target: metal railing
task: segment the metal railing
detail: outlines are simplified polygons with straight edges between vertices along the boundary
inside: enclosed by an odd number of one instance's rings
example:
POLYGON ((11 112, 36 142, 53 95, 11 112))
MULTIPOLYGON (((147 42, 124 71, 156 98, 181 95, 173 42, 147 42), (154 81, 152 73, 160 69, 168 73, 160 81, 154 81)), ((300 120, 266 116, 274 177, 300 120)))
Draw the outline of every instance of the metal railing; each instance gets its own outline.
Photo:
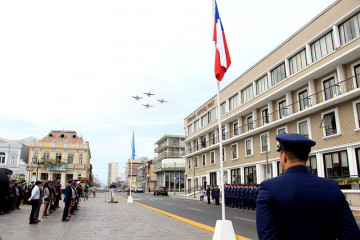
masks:
MULTIPOLYGON (((238 127, 229 132, 222 134, 223 141, 227 140, 245 133, 250 132, 260 127, 279 120, 305 110, 306 109, 327 101, 341 95, 352 91, 360 88, 360 82, 359 84, 360 74, 359 75, 348 78, 340 82, 323 89, 323 90, 314 93, 305 98, 299 100, 270 113, 238 127)), ((218 137, 215 137, 191 148, 184 151, 184 155, 190 154, 219 143, 218 137)), ((330 128, 326 128, 326 133, 333 134, 334 130, 330 128)))

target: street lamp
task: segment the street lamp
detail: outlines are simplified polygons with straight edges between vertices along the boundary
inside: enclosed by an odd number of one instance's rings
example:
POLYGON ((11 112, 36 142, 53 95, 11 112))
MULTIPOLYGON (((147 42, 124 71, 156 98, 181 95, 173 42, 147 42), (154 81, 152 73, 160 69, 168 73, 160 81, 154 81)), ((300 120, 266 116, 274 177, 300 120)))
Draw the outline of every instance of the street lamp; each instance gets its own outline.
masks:
POLYGON ((44 164, 44 160, 42 157, 41 162, 38 158, 34 157, 32 159, 32 163, 37 165, 36 169, 37 169, 36 177, 36 181, 38 181, 38 173, 39 165, 43 165, 44 164))

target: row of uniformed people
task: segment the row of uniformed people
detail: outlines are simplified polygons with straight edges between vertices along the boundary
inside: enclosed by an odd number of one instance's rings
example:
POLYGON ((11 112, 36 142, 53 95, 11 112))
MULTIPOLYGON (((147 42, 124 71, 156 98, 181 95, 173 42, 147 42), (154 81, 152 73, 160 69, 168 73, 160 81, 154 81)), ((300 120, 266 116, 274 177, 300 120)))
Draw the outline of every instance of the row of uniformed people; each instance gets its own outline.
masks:
POLYGON ((4 184, 5 186, 1 188, 0 195, 1 195, 0 200, 0 213, 1 215, 8 214, 15 210, 15 209, 20 210, 20 206, 23 204, 25 196, 26 185, 26 181, 23 181, 11 180, 4 184))
POLYGON ((255 210, 256 206, 256 201, 258 193, 258 185, 234 185, 226 184, 224 188, 225 198, 225 207, 238 208, 242 209, 240 208, 251 210, 249 209, 255 210))
MULTIPOLYGON (((233 208, 241 208, 251 210, 249 209, 255 210, 256 206, 256 200, 258 193, 258 185, 235 185, 225 184, 224 188, 225 200, 225 206, 233 208)), ((213 187, 208 185, 206 190, 207 202, 209 205, 211 196, 214 205, 220 205, 220 195, 221 197, 220 189, 217 185, 213 187)))

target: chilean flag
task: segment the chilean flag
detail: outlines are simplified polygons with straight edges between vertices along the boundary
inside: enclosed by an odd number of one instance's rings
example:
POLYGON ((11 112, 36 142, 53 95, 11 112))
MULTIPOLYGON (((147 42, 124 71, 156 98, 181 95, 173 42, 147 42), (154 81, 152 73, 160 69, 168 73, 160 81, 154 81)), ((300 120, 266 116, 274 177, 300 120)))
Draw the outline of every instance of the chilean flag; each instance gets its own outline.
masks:
POLYGON ((228 49, 226 40, 222 23, 221 19, 219 15, 217 4, 215 0, 215 19, 214 32, 213 39, 215 42, 216 49, 215 60, 215 74, 217 81, 221 81, 225 73, 229 67, 231 63, 231 61, 228 49))

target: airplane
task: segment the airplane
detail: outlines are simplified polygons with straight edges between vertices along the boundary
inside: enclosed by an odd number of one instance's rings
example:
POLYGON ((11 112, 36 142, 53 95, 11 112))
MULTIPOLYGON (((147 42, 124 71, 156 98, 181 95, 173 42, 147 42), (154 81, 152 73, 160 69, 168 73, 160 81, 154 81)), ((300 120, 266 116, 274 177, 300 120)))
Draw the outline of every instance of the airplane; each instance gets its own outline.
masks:
POLYGON ((135 99, 138 100, 142 99, 142 97, 136 96, 131 96, 135 99))
POLYGON ((143 104, 143 106, 145 106, 147 108, 154 107, 152 105, 148 104, 143 104))
POLYGON ((150 92, 146 93, 143 93, 149 97, 153 95, 156 95, 154 94, 153 94, 150 92))
POLYGON ((159 101, 161 103, 168 102, 163 99, 159 100, 158 98, 157 101, 159 101))

